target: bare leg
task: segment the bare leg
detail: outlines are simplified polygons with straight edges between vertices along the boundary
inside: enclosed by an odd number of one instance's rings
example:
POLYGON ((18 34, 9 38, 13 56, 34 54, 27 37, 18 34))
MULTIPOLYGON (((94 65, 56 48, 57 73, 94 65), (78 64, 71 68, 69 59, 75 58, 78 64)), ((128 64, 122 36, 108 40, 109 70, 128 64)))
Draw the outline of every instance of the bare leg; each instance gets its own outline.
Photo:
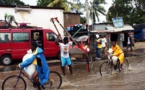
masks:
POLYGON ((74 74, 72 72, 72 68, 70 64, 69 66, 69 70, 71 75, 74 74))
POLYGON ((37 86, 38 88, 38 90, 41 90, 40 84, 37 78, 38 76, 38 72, 36 70, 32 76, 32 79, 37 86))
POLYGON ((65 76, 65 67, 63 66, 61 66, 62 71, 64 76, 65 76))

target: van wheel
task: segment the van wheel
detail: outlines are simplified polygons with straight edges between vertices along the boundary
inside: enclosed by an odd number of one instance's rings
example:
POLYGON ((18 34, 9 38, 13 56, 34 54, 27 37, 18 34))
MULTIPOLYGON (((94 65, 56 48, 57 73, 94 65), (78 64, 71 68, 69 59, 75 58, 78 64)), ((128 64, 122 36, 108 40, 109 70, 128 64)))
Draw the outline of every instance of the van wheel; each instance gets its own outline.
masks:
POLYGON ((60 50, 57 55, 57 57, 60 61, 61 58, 60 53, 60 50))
POLYGON ((8 55, 4 55, 3 57, 2 55, 1 61, 3 65, 10 65, 12 62, 12 60, 10 56, 8 55))

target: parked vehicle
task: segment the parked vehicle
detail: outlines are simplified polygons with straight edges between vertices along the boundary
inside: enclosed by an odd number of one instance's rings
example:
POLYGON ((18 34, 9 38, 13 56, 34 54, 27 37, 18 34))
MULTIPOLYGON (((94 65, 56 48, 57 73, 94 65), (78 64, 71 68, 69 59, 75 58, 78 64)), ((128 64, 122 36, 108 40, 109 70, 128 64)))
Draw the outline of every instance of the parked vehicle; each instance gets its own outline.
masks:
POLYGON ((145 39, 145 29, 141 28, 143 29, 137 30, 135 30, 134 33, 134 37, 135 41, 144 41, 145 39))
POLYGON ((0 62, 1 60, 2 64, 6 65, 10 65, 11 64, 13 60, 21 60, 22 58, 30 48, 31 41, 34 40, 35 40, 36 34, 39 34, 40 36, 40 42, 39 42, 41 46, 40 46, 44 51, 44 55, 47 57, 59 57, 59 52, 60 50, 58 45, 56 43, 55 45, 55 40, 57 36, 53 31, 49 29, 37 28, 29 28, 21 29, 23 28, 19 28, 17 29, 0 29, 0 62))
POLYGON ((139 25, 135 25, 133 26, 135 30, 133 30, 134 34, 134 40, 137 41, 145 41, 145 24, 137 24, 139 25))

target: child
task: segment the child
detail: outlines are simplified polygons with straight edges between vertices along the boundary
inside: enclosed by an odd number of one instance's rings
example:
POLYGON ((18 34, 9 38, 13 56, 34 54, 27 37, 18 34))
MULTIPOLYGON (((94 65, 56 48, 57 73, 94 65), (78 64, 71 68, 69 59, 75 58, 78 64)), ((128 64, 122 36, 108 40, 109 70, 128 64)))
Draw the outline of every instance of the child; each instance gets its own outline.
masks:
POLYGON ((65 67, 68 65, 70 72, 71 76, 72 74, 72 70, 71 63, 72 65, 69 55, 69 46, 72 45, 72 41, 70 41, 69 42, 68 37, 64 37, 63 42, 58 42, 58 38, 57 41, 57 45, 58 43, 60 47, 61 57, 61 67, 64 77, 65 75, 65 67))

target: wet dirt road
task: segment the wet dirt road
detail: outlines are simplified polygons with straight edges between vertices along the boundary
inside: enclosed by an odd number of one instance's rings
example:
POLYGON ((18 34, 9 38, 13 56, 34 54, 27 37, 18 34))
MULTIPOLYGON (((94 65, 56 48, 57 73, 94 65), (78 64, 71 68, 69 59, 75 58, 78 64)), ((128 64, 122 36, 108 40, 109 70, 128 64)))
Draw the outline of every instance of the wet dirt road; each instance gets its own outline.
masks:
MULTIPOLYGON (((128 53, 128 55, 127 60, 128 59, 130 64, 129 71, 125 72, 118 73, 114 73, 111 75, 104 76, 100 76, 99 72, 98 71, 100 64, 104 61, 94 61, 93 66, 95 66, 93 67, 98 69, 95 69, 94 69, 89 72, 86 71, 85 64, 83 63, 78 63, 74 62, 73 65, 73 70, 74 74, 72 75, 70 75, 68 70, 66 68, 66 77, 63 76, 61 72, 60 66, 58 64, 52 65, 50 65, 50 69, 53 70, 57 71, 62 75, 63 81, 61 88, 61 89, 78 90, 115 90, 145 90, 145 54, 145 50, 144 48, 136 49, 136 50, 137 51, 128 53)), ((17 71, 8 71, 4 72, 1 72, 0 77, 0 84, 2 84, 3 80, 10 75, 15 74, 17 74, 17 71)), ((28 90, 35 90, 29 82, 28 83, 28 90)), ((10 66, 14 68, 15 68, 15 65, 10 66)))

